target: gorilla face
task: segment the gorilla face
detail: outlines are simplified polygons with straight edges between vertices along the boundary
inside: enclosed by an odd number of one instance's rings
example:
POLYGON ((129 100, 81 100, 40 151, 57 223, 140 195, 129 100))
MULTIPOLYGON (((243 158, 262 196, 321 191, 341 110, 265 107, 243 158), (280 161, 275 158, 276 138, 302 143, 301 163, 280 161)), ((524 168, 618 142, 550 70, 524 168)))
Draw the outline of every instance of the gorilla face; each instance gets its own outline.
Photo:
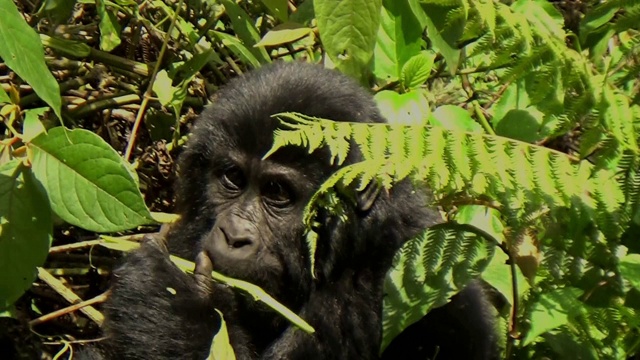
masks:
MULTIPOLYGON (((273 134, 280 122, 271 115, 286 112, 299 112, 307 115, 345 121, 366 122, 383 122, 368 93, 339 73, 310 65, 296 64, 297 72, 292 72, 287 64, 275 64, 265 70, 247 74, 233 81, 218 93, 212 106, 206 109, 197 122, 187 148, 180 161, 178 193, 178 210, 184 218, 173 233, 181 236, 169 236, 171 251, 190 258, 197 256, 200 271, 204 273, 211 267, 219 272, 257 284, 286 304, 293 305, 292 298, 302 299, 309 290, 312 282, 308 249, 304 241, 303 210, 312 195, 336 168, 329 165, 329 153, 321 150, 310 155, 303 148, 291 147, 281 149, 267 159, 262 159, 272 146, 273 134), (332 77, 331 82, 314 82, 328 75, 332 77), (185 249, 195 249, 195 252, 185 253, 185 249)), ((336 239, 327 239, 317 250, 324 255, 319 264, 330 262, 334 265, 336 256, 331 254, 336 239)), ((358 158, 355 153, 349 161, 358 158)))
POLYGON ((214 269, 231 276, 251 281, 275 294, 281 294, 284 289, 293 286, 298 289, 303 288, 303 283, 308 282, 309 270, 305 270, 308 264, 303 236, 302 214, 305 206, 321 179, 309 179, 302 171, 287 164, 269 159, 261 161, 260 157, 240 151, 215 154, 209 183, 203 195, 215 218, 213 225, 200 241, 201 249, 211 261, 214 269))

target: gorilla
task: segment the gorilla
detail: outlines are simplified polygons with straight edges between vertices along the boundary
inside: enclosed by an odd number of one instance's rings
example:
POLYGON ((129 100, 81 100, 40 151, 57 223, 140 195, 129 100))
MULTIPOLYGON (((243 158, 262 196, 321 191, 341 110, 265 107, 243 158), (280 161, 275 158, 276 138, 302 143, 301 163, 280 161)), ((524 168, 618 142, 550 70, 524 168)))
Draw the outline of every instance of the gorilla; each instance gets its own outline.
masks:
MULTIPOLYGON (((289 146, 262 160, 271 146, 279 121, 271 115, 288 111, 339 121, 385 123, 370 94, 355 82, 336 71, 309 64, 279 62, 236 78, 214 95, 213 104, 200 115, 178 165, 176 206, 181 218, 166 234, 166 242, 157 239, 145 242, 115 273, 110 299, 105 305, 107 337, 99 349, 87 349, 83 357, 91 359, 205 359, 221 321, 216 309, 222 312, 237 359, 379 359, 384 279, 396 251, 407 241, 428 227, 441 221, 438 212, 427 206, 428 194, 403 181, 387 192, 371 184, 361 191, 352 190, 346 220, 320 212, 317 228, 318 237, 313 277, 302 217, 305 205, 324 181, 339 168, 330 164, 328 151, 324 148, 309 154, 306 149, 289 146), (316 333, 308 334, 288 322, 281 315, 243 293, 210 279, 211 269, 258 285, 313 326, 316 333), (195 275, 186 275, 169 261, 169 252, 196 262, 195 275)), ((477 281, 455 296, 450 303, 433 311, 394 340, 381 357, 385 359, 496 359, 498 354, 493 318, 482 285, 477 281)), ((345 163, 350 164, 362 158, 354 146, 345 163)))

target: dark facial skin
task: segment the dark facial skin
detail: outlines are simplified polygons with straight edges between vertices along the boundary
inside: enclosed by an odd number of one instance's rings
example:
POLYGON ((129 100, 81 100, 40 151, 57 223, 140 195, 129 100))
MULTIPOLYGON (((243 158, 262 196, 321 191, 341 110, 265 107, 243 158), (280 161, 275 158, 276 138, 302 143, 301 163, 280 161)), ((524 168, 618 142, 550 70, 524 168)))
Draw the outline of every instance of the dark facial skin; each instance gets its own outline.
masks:
POLYGON ((281 294, 283 285, 288 285, 308 279, 308 274, 302 272, 307 262, 304 256, 287 260, 283 259, 283 250, 289 245, 289 252, 302 255, 305 250, 301 240, 303 235, 302 218, 303 209, 315 190, 315 184, 311 182, 297 169, 269 159, 263 161, 258 157, 240 153, 230 153, 216 158, 219 162, 212 172, 207 191, 207 200, 216 215, 216 220, 209 233, 201 239, 200 252, 196 259, 196 273, 207 275, 215 268, 230 276, 251 280, 259 285, 269 289, 271 293, 281 294), (289 279, 284 278, 284 273, 291 273, 289 279), (281 231, 290 227, 292 232, 281 231), (270 279, 277 279, 276 283, 270 279))

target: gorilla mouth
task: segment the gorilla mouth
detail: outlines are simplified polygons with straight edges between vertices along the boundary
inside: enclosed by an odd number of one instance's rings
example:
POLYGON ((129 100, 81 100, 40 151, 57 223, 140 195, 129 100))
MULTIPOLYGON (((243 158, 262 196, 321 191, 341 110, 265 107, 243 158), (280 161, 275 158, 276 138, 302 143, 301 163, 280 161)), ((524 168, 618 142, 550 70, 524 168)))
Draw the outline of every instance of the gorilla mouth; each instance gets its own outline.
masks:
POLYGON ((256 256, 239 258, 235 256, 228 256, 229 250, 220 252, 212 249, 202 250, 197 256, 195 262, 195 268, 194 273, 209 276, 213 270, 222 273, 223 275, 246 281, 259 286, 272 295, 276 295, 281 291, 281 287, 276 283, 272 282, 274 278, 281 279, 284 274, 283 267, 275 256, 268 252, 264 251, 256 256))

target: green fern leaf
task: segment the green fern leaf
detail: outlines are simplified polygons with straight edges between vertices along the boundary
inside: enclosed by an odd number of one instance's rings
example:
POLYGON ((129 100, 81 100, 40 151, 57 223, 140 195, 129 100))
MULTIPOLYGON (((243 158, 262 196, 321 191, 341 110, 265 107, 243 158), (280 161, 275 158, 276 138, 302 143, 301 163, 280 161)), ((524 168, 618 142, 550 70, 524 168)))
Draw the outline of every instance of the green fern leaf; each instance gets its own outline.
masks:
POLYGON ((405 244, 395 257, 393 266, 385 282, 385 297, 383 309, 383 349, 405 328, 422 317, 431 309, 446 304, 451 296, 461 289, 484 270, 493 257, 495 245, 478 234, 473 227, 467 225, 445 224, 431 228, 418 237, 405 244))

